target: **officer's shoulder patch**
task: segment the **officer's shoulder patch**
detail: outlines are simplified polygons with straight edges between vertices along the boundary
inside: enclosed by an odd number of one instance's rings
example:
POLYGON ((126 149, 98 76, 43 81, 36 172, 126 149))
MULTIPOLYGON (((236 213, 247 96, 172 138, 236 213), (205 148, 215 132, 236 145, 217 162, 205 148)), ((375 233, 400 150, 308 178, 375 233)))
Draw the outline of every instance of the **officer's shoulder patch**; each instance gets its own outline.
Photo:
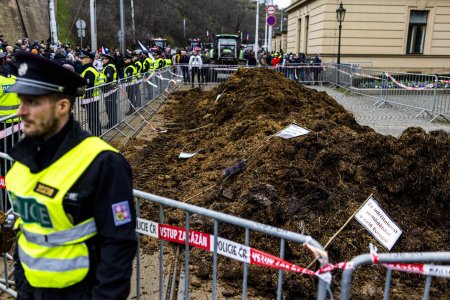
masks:
POLYGON ((123 202, 116 203, 112 205, 112 209, 114 221, 115 225, 118 226, 131 222, 131 214, 130 210, 129 203, 128 201, 121 201, 123 202))

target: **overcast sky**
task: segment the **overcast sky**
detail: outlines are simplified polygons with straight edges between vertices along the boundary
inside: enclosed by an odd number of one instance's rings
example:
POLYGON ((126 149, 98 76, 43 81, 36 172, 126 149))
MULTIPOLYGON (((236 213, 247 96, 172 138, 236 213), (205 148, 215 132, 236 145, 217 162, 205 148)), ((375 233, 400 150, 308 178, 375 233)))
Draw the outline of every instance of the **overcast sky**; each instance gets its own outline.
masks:
POLYGON ((290 5, 291 1, 292 0, 273 0, 274 5, 278 5, 279 8, 285 8, 290 5))

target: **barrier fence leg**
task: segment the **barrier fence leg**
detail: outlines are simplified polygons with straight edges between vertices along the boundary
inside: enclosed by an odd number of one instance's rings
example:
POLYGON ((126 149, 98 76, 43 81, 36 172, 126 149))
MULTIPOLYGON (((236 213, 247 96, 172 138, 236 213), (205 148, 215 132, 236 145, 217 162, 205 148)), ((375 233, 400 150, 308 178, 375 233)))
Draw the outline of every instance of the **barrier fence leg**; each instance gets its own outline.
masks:
POLYGON ((214 220, 214 243, 213 262, 213 275, 212 294, 212 299, 215 300, 217 296, 216 297, 217 281, 217 256, 218 236, 218 221, 216 220, 214 220))
POLYGON ((426 300, 430 299, 429 298, 430 289, 431 289, 432 276, 426 276, 425 287, 424 291, 424 295, 423 299, 426 300))
MULTIPOLYGON (((281 300, 282 298, 282 294, 283 276, 283 272, 284 271, 280 270, 278 272, 278 283, 277 296, 277 300, 281 300)), ((283 259, 284 259, 285 249, 285 239, 281 239, 280 242, 280 258, 283 259)))
POLYGON ((186 211, 186 223, 185 227, 186 231, 185 246, 185 276, 184 280, 185 296, 185 300, 189 299, 189 257, 190 253, 189 244, 189 238, 190 234, 189 230, 190 218, 190 213, 186 211))
MULTIPOLYGON (((244 263, 243 270, 243 282, 242 295, 242 299, 244 300, 248 299, 246 298, 247 294, 247 286, 248 268, 248 264, 246 263, 244 263)), ((245 245, 248 246, 249 246, 249 242, 250 234, 249 228, 245 228, 245 245)))
POLYGON ((391 269, 387 269, 386 278, 385 286, 384 291, 384 300, 388 300, 390 295, 390 290, 392 274, 392 270, 391 269))
MULTIPOLYGON (((140 244, 140 240, 138 232, 137 234, 136 232, 138 244, 138 250, 136 254, 136 299, 139 300, 140 298, 140 276, 141 272, 140 263, 140 254, 139 250, 141 245, 140 244)), ((140 204, 139 199, 138 197, 134 197, 135 201, 136 211, 136 215, 139 219, 140 215, 140 204)))
MULTIPOLYGON (((163 300, 163 279, 164 275, 163 270, 163 258, 164 246, 163 241, 164 240, 160 239, 160 250, 159 257, 160 255, 159 264, 159 273, 160 271, 159 280, 159 299, 162 300, 163 300)), ((163 224, 164 222, 164 212, 163 207, 160 203, 160 224, 163 224)))

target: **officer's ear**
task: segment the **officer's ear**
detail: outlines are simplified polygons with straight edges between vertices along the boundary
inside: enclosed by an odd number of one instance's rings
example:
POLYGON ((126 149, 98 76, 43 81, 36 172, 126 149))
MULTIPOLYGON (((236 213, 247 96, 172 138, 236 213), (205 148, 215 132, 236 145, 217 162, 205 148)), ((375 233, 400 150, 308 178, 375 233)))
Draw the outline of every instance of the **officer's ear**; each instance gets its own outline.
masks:
POLYGON ((55 107, 56 105, 56 112, 58 116, 63 116, 61 115, 69 114, 72 108, 72 104, 71 100, 67 97, 58 97, 56 100, 55 107))

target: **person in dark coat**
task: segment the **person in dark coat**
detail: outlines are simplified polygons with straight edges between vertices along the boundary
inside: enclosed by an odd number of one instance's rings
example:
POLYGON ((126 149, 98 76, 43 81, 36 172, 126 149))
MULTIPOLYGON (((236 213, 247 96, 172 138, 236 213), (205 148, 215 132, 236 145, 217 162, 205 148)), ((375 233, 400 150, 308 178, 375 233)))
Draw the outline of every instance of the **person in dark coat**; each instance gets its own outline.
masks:
POLYGON ((113 62, 113 57, 108 54, 103 54, 102 57, 103 68, 102 72, 106 80, 105 84, 102 89, 104 96, 106 113, 107 113, 109 121, 103 128, 107 129, 111 128, 117 124, 117 116, 118 112, 117 103, 117 96, 118 94, 113 91, 113 84, 117 79, 117 71, 115 66, 113 62))
POLYGON ((190 74, 188 64, 189 66, 189 57, 186 52, 187 51, 181 51, 180 60, 179 59, 179 64, 181 64, 181 68, 183 76, 183 83, 186 84, 190 82, 190 74))
POLYGON ((255 55, 253 51, 249 51, 250 54, 248 55, 247 64, 250 66, 255 66, 257 65, 257 61, 255 57, 255 55))
POLYGON ((101 128, 99 108, 99 91, 96 87, 99 83, 99 77, 100 75, 97 71, 93 66, 93 62, 95 58, 95 52, 89 52, 85 51, 80 54, 80 58, 82 63, 82 71, 81 76, 85 79, 86 85, 86 92, 82 101, 82 107, 86 109, 88 125, 90 131, 93 135, 100 136, 101 134, 101 128))

